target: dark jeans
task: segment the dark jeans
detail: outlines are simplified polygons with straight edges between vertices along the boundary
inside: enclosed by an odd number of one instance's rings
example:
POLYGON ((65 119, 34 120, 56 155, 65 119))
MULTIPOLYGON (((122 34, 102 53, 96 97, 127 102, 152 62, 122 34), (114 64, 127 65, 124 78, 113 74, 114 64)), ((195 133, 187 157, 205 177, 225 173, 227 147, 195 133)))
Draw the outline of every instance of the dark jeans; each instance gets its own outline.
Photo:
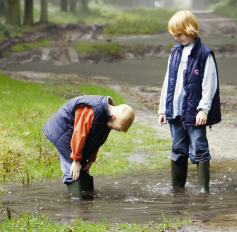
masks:
POLYGON ((186 126, 186 129, 180 121, 180 117, 175 118, 169 121, 171 134, 173 141, 172 146, 172 150, 171 159, 174 161, 180 161, 189 157, 192 163, 197 163, 200 161, 208 161, 212 158, 211 157, 209 153, 208 143, 206 135, 206 126, 186 126))

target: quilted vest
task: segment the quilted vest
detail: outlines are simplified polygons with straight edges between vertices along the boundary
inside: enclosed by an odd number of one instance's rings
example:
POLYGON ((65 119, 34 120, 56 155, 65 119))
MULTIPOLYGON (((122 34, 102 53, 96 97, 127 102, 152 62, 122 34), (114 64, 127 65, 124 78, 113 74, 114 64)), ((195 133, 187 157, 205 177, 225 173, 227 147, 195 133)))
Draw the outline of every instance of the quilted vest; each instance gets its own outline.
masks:
MULTIPOLYGON (((202 97, 202 82, 204 77, 204 73, 206 61, 209 54, 212 54, 214 60, 216 65, 215 57, 212 50, 204 44, 201 41, 199 37, 197 37, 194 45, 188 58, 188 62, 187 67, 183 74, 183 85, 185 92, 183 99, 182 105, 181 120, 185 126, 190 126, 196 124, 196 116, 198 112, 197 108, 202 97)), ((183 47, 179 42, 172 49, 171 51, 169 67, 169 74, 167 95, 166 108, 166 117, 168 121, 172 119, 173 100, 178 70, 181 59, 183 47)), ((219 94, 219 79, 218 81, 217 89, 213 98, 211 108, 208 115, 206 125, 209 126, 217 123, 221 121, 220 101, 219 94)), ((218 77, 218 72, 216 69, 217 73, 217 79, 218 77)))
POLYGON ((86 143, 83 149, 83 158, 88 157, 98 149, 106 140, 109 134, 110 130, 107 123, 111 116, 108 109, 108 101, 110 100, 112 105, 114 105, 112 98, 95 95, 84 95, 86 96, 81 96, 71 99, 58 109, 58 110, 45 124, 42 129, 44 133, 47 137, 55 146, 62 155, 70 162, 73 160, 70 157, 71 152, 72 152, 70 144, 74 129, 75 111, 80 104, 84 104, 92 107, 94 113, 94 117, 91 130, 87 138, 86 143))

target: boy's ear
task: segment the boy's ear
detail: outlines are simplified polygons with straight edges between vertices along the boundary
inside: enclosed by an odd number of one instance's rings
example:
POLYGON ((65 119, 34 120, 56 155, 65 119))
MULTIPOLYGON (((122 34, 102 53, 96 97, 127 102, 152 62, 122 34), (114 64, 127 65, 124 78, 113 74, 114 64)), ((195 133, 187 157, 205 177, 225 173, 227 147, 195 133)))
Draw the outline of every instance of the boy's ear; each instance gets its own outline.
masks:
POLYGON ((111 115, 114 120, 116 117, 115 115, 111 113, 110 115, 111 115))

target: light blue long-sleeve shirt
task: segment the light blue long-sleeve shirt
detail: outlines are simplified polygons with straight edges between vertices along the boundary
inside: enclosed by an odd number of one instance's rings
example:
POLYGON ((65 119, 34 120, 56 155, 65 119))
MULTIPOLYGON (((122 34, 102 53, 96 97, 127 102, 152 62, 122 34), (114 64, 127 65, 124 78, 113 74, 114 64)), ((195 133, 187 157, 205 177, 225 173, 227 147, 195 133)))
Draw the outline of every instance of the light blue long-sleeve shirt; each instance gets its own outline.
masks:
MULTIPOLYGON (((214 96, 217 89, 217 77, 216 66, 212 55, 209 54, 205 65, 204 76, 202 84, 202 97, 197 108, 198 110, 202 109, 208 115, 210 110, 212 101, 214 96)), ((173 102, 172 119, 178 116, 181 116, 182 104, 183 98, 185 91, 183 85, 183 72, 187 67, 188 56, 189 56, 193 47, 193 44, 184 46, 182 54, 181 60, 178 71, 175 90, 174 95, 173 102)), ((158 114, 165 114, 166 109, 167 91, 168 86, 169 68, 170 57, 169 57, 167 70, 162 90, 160 100, 159 109, 158 114)))

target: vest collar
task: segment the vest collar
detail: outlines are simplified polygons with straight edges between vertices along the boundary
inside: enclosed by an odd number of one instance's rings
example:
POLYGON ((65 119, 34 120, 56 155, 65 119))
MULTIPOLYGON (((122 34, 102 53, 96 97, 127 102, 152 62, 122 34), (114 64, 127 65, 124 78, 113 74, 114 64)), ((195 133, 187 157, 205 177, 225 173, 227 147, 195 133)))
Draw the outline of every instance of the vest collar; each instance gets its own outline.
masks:
MULTIPOLYGON (((196 53, 198 49, 201 42, 201 41, 200 37, 196 37, 194 46, 193 47, 191 51, 190 57, 191 55, 193 57, 196 53)), ((182 43, 179 43, 179 44, 179 49, 182 49, 183 51, 184 46, 180 44, 182 43)))
POLYGON ((108 104, 113 105, 114 107, 115 104, 113 99, 109 96, 108 97, 104 97, 102 100, 102 104, 106 113, 106 116, 108 120, 112 117, 110 113, 108 108, 108 104))

